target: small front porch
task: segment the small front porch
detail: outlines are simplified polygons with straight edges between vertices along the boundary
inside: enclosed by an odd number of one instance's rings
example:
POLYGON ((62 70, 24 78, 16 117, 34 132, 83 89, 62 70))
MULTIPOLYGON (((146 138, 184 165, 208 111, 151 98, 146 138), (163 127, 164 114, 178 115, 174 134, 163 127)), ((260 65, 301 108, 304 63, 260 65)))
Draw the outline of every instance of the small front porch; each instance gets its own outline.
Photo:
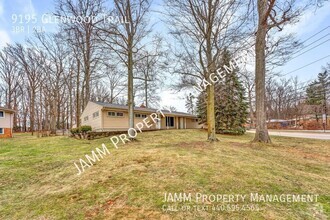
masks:
POLYGON ((186 129, 186 119, 185 117, 171 116, 166 116, 161 118, 161 122, 157 124, 158 126, 156 127, 159 129, 186 129), (159 126, 160 123, 161 126, 159 126))

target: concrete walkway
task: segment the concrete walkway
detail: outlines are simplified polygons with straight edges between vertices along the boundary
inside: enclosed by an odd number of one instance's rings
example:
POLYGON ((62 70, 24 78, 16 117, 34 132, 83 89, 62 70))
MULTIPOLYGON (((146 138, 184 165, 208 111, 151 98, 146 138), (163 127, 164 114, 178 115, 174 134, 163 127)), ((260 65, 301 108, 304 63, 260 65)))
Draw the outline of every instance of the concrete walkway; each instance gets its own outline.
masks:
MULTIPOLYGON (((269 134, 272 136, 283 136, 287 137, 306 138, 315 139, 326 140, 330 140, 330 134, 327 130, 325 134, 323 131, 304 131, 306 130, 301 131, 283 130, 269 130, 269 134)), ((255 130, 251 130, 253 129, 246 131, 250 133, 255 133, 255 130)))

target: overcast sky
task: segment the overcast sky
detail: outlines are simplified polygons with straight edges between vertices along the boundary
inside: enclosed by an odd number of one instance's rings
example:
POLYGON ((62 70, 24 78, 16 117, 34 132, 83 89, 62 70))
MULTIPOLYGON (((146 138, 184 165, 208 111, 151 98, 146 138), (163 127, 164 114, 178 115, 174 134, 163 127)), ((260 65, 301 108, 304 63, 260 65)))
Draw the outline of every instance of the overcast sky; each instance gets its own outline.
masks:
MULTIPOLYGON (((298 24, 283 31, 289 31, 296 32, 298 37, 302 41, 309 40, 305 42, 305 46, 312 44, 297 54, 297 58, 290 60, 285 66, 275 69, 289 77, 299 76, 300 81, 308 81, 315 78, 317 74, 321 71, 321 66, 324 66, 328 61, 330 64, 330 1, 325 6, 314 13, 314 11, 310 11, 303 16, 298 24), (304 66, 320 59, 321 60, 304 68, 304 66)), ((51 13, 54 9, 54 0, 0 0, 0 48, 7 43, 19 42, 24 43, 25 38, 32 34, 32 29, 35 28, 49 32, 57 30, 55 25, 42 23, 42 18, 45 18, 47 13, 51 13), (37 24, 18 24, 22 16, 30 16, 36 14, 37 24), (13 22, 16 17, 17 19, 16 23, 13 22), (24 30, 20 29, 23 25, 24 30)), ((178 93, 168 90, 161 92, 162 101, 160 105, 170 105, 175 107, 180 111, 186 111, 185 107, 184 92, 178 93)), ((166 29, 165 24, 158 22, 156 26, 158 31, 162 31, 166 36, 166 29)), ((161 8, 157 0, 153 8, 161 8)), ((153 15, 153 22, 158 20, 157 15, 153 15)), ((167 76, 167 83, 170 84, 171 78, 167 76)))

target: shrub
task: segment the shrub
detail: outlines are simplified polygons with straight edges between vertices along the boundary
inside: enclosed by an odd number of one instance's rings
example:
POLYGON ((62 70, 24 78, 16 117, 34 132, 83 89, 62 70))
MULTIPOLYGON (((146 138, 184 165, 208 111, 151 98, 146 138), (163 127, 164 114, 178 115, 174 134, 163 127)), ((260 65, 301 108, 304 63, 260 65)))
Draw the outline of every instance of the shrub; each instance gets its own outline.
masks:
POLYGON ((84 134, 88 132, 88 131, 92 131, 92 127, 90 126, 81 126, 78 128, 73 128, 70 130, 71 134, 78 134, 82 133, 84 134))
POLYGON ((90 126, 84 125, 86 126, 80 126, 79 130, 80 130, 81 133, 87 133, 88 131, 92 131, 92 127, 90 126))
POLYGON ((70 130, 71 134, 78 134, 79 132, 79 128, 73 128, 70 130))
POLYGON ((303 129, 310 130, 318 130, 323 128, 322 126, 322 122, 318 122, 315 120, 311 120, 313 121, 308 121, 304 123, 303 127, 305 128, 303 129))

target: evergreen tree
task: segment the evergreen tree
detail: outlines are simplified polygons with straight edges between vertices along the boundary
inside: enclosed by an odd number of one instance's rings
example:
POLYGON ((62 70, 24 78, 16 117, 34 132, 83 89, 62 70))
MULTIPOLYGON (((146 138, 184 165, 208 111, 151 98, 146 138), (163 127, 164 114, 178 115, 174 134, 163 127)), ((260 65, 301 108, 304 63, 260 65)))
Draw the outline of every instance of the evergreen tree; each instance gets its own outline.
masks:
POLYGON ((317 80, 315 80, 310 84, 308 86, 306 90, 306 95, 307 97, 306 102, 307 104, 315 106, 314 111, 317 121, 319 120, 318 114, 324 113, 325 115, 327 112, 327 103, 329 95, 330 81, 330 77, 326 69, 325 71, 318 74, 318 76, 317 80), (318 109, 317 106, 321 106, 318 109), (321 112, 320 109, 320 108, 322 108, 321 112))
MULTIPOLYGON (((216 127, 216 132, 226 134, 236 134, 240 135, 245 133, 245 129, 244 124, 246 123, 248 112, 248 104, 246 100, 244 88, 242 84, 239 80, 237 70, 227 73, 223 81, 215 83, 215 105, 216 127)), ((205 93, 200 93, 197 99, 197 115, 201 123, 206 122, 206 110, 205 93)), ((229 62, 231 58, 229 51, 226 50, 223 55, 221 61, 221 65, 224 66, 224 65, 229 66, 229 62)))
POLYGON ((201 92, 198 96, 197 98, 196 109, 197 116, 199 119, 199 123, 206 123, 207 121, 207 117, 206 119, 207 113, 206 98, 206 94, 205 92, 201 92))
MULTIPOLYGON (((215 102, 216 116, 216 125, 217 133, 232 134, 245 134, 245 129, 244 124, 246 123, 248 112, 248 104, 245 96, 245 92, 244 88, 242 84, 238 78, 238 73, 236 69, 226 74, 223 81, 218 83, 216 87, 216 98, 215 102)), ((231 56, 228 50, 225 50, 221 60, 221 65, 231 66, 230 65, 231 56)))
POLYGON ((309 105, 320 105, 322 103, 322 99, 320 93, 320 87, 317 80, 316 80, 309 84, 306 90, 306 97, 307 95, 306 103, 309 105))

